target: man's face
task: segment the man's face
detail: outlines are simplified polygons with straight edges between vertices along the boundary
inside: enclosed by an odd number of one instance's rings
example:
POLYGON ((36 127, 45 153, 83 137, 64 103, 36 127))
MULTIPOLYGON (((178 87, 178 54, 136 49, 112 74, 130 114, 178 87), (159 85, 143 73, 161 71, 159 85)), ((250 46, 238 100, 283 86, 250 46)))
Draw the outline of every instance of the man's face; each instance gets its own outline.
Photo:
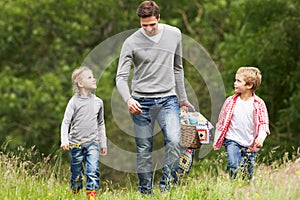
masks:
POLYGON ((150 16, 152 17, 140 18, 140 20, 141 26, 147 35, 150 36, 156 35, 158 30, 158 26, 159 18, 158 19, 154 16, 150 16))

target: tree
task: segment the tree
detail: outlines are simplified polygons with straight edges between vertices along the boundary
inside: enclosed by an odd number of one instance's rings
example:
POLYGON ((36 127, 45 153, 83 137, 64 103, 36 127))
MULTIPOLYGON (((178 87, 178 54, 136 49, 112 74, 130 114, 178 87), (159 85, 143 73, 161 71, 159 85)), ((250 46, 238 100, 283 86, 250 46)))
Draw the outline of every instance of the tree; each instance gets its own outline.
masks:
MULTIPOLYGON (((232 88, 234 74, 238 67, 248 65, 253 66, 257 66, 261 69, 263 76, 263 81, 261 87, 257 92, 266 101, 270 116, 271 122, 271 127, 275 130, 283 133, 291 139, 299 134, 300 129, 299 124, 300 117, 298 112, 299 108, 299 85, 298 81, 300 77, 299 69, 300 65, 298 52, 300 47, 300 37, 299 33, 300 29, 299 23, 300 17, 298 10, 300 5, 298 1, 291 0, 283 2, 278 0, 268 1, 251 0, 239 5, 238 4, 239 12, 230 12, 231 20, 231 24, 234 29, 224 34, 224 40, 217 48, 220 53, 221 61, 224 68, 223 74, 228 88, 232 88)), ((232 11, 236 11, 237 7, 234 6, 232 11)))

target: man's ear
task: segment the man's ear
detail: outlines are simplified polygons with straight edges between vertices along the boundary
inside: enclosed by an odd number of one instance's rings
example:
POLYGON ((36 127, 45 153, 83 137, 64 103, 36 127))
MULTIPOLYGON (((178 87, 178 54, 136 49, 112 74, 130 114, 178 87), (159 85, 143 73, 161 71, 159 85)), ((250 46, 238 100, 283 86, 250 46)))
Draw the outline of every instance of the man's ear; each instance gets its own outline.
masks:
POLYGON ((160 19, 160 15, 159 13, 157 20, 158 22, 160 19))

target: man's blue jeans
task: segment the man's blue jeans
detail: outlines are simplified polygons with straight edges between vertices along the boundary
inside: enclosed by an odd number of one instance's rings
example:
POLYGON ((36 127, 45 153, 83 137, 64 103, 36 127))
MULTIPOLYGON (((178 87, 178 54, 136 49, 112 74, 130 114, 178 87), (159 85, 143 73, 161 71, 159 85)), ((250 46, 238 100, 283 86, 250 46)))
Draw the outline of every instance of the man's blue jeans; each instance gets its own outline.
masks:
POLYGON ((244 180, 247 176, 250 181, 253 178, 255 162, 256 162, 257 153, 255 152, 247 152, 248 148, 240 145, 236 142, 232 140, 226 139, 225 138, 224 144, 227 154, 228 159, 227 170, 228 171, 231 178, 235 179, 237 175, 238 171, 242 173, 242 177, 244 180))
POLYGON ((70 164, 71 175, 70 182, 70 188, 73 190, 79 190, 83 188, 83 184, 84 166, 85 164, 86 174, 86 190, 99 190, 100 184, 100 174, 98 165, 99 157, 99 144, 94 142, 90 142, 92 143, 87 143, 79 145, 78 147, 70 148, 71 159, 70 164))
POLYGON ((165 149, 162 173, 163 173, 160 183, 160 187, 162 190, 166 189, 168 190, 171 182, 177 182, 177 164, 180 154, 180 121, 178 100, 176 96, 167 96, 169 97, 155 98, 141 98, 133 97, 142 105, 142 114, 134 114, 133 116, 137 157, 137 169, 139 180, 139 191, 142 193, 152 193, 153 187, 153 174, 152 157, 153 139, 153 135, 155 120, 158 122, 164 136, 164 141, 165 149))

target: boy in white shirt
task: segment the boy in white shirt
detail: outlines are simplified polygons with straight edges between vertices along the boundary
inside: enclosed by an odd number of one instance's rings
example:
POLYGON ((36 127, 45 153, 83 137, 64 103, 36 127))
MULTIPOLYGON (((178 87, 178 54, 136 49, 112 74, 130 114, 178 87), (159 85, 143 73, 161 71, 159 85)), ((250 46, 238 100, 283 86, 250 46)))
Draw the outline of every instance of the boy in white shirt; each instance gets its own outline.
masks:
POLYGON ((221 110, 216 128, 216 132, 214 145, 214 149, 217 150, 224 144, 227 153, 228 159, 227 169, 231 178, 236 178, 239 169, 243 170, 243 179, 247 176, 250 181, 253 178, 254 168, 258 151, 262 146, 266 136, 270 134, 268 114, 266 106, 263 100, 257 96, 254 93, 261 84, 261 72, 256 67, 242 67, 237 70, 234 84, 235 94, 227 98, 221 110))

